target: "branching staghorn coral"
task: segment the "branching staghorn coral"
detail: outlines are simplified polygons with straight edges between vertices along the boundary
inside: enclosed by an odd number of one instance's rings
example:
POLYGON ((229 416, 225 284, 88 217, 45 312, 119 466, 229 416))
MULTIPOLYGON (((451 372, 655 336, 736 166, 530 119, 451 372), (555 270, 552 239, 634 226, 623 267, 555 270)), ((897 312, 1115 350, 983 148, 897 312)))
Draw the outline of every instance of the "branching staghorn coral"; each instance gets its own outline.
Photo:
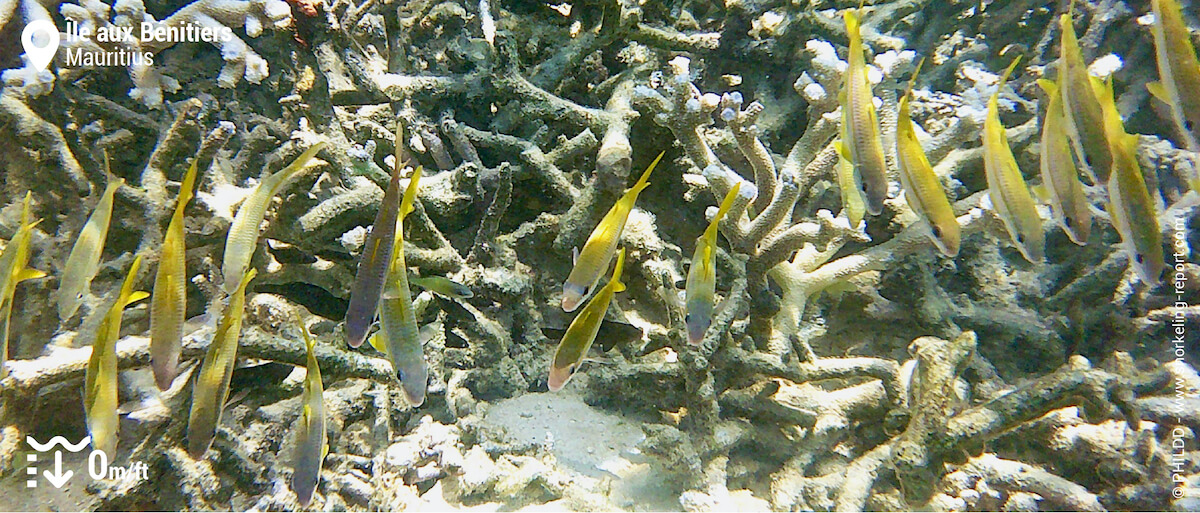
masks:
MULTIPOLYGON (((994 216, 981 207, 977 111, 995 51, 1029 29, 990 35, 985 43, 958 32, 976 3, 883 2, 869 9, 868 25, 898 27, 895 35, 868 26, 863 38, 881 54, 883 114, 894 101, 890 88, 913 59, 902 51, 943 45, 923 83, 953 93, 915 92, 914 116, 929 133, 924 145, 951 197, 968 242, 958 260, 938 258, 895 191, 883 215, 853 228, 840 216, 834 176, 841 24, 828 8, 854 7, 849 3, 732 4, 607 2, 573 6, 568 15, 539 5, 530 13, 497 1, 489 4, 497 32, 489 38, 481 5, 474 1, 352 2, 329 1, 296 22, 306 46, 255 45, 279 76, 249 93, 184 85, 180 92, 204 101, 172 104, 157 114, 122 98, 100 101, 103 90, 59 80, 73 128, 42 107, 11 96, 46 129, 22 133, 23 152, 63 177, 75 169, 83 190, 103 183, 99 147, 126 158, 131 186, 118 193, 120 254, 154 243, 155 194, 170 197, 189 156, 198 148, 205 179, 188 214, 190 294, 218 302, 214 280, 225 228, 248 185, 319 139, 331 142, 322 157, 334 164, 295 183, 272 208, 252 265, 260 270, 258 303, 301 304, 325 319, 335 319, 388 173, 395 143, 428 169, 416 211, 407 219, 406 256, 414 273, 450 276, 474 289, 469 301, 420 295, 433 336, 426 349, 433 376, 425 412, 446 423, 484 414, 495 400, 544 389, 549 327, 559 327, 556 291, 570 265, 570 253, 625 187, 631 168, 668 149, 627 229, 630 288, 610 316, 645 330, 645 335, 584 369, 570 386, 592 404, 649 418, 643 452, 676 464, 661 480, 680 489, 680 506, 718 508, 738 489, 754 489, 776 509, 903 509, 958 496, 970 507, 999 508, 1004 502, 976 501, 960 485, 964 475, 1013 496, 1014 507, 1047 493, 1043 506, 1114 504, 1118 486, 1054 467, 1005 433, 1020 432, 1045 450, 1114 456, 1122 469, 1137 456, 1162 458, 1163 451, 1066 438, 1066 429, 1113 429, 1142 438, 1132 418, 1163 419, 1160 373, 1072 366, 1053 369, 1072 347, 1091 357, 1156 337, 1169 311, 1155 292, 1122 284, 1126 258, 1103 243, 1058 256, 1040 269, 1014 263, 994 216), (737 181, 749 194, 723 226, 717 285, 725 299, 701 348, 686 348, 670 296, 706 207, 737 181), (1118 325, 1110 340, 1071 342, 1072 329, 1118 325), (777 67, 723 62, 725 48, 748 49, 777 67), (1080 395, 1101 407, 1060 426, 1042 415, 1067 416, 1080 395), (1054 354, 1034 363, 1009 354, 1028 347, 1054 354), (1006 474, 1017 467, 1039 478, 1033 484, 1013 484, 1006 474), (962 359, 967 329, 979 332, 973 355, 962 359), (913 356, 906 364, 903 347, 924 334, 913 356), (930 434, 951 429, 954 436, 943 444, 930 434), (794 91, 765 86, 796 79, 794 91), (684 152, 666 148, 673 136, 684 152), (398 116, 405 133, 391 132, 398 116)), ((439 479, 447 490, 470 482, 446 447, 477 455, 496 448, 486 438, 424 443, 430 428, 403 407, 381 358, 343 350, 334 323, 314 319, 333 412, 330 458, 318 492, 328 509, 393 509, 439 479), (383 452, 390 442, 413 442, 429 453, 397 466, 383 452)), ((298 382, 259 378, 242 404, 233 406, 209 460, 194 463, 179 448, 179 422, 149 422, 130 458, 151 462, 158 482, 179 482, 180 493, 157 504, 162 508, 292 509, 273 455, 284 450, 298 382)), ((249 314, 244 371, 303 363, 303 346, 271 316, 249 314)), ((79 370, 53 367, 54 349, 22 364, 26 374, 55 377, 12 384, 20 398, 46 402, 69 394, 79 370)), ((1023 87, 1005 115, 1010 138, 1025 168, 1038 127, 1023 87)), ((148 484, 99 490, 103 508, 132 508, 158 495, 148 484)), ((146 358, 136 334, 121 343, 123 378, 133 383, 146 358)), ((1185 177, 1186 160, 1161 142, 1144 141, 1143 154, 1185 177)), ((0 441, 0 468, 12 442, 39 427, 14 422, 0 441)), ((487 501, 496 480, 452 497, 487 501)), ((34 193, 43 210, 78 199, 34 193)), ((166 404, 148 409, 165 418, 184 409, 166 404)), ((97 291, 113 285, 112 269, 100 273, 97 291)), ((141 330, 144 314, 133 309, 128 325, 141 330)), ((184 349, 189 358, 202 351, 202 338, 184 349)), ((41 355, 43 349, 25 347, 23 358, 41 355)), ((66 331, 55 344, 77 345, 66 331)))

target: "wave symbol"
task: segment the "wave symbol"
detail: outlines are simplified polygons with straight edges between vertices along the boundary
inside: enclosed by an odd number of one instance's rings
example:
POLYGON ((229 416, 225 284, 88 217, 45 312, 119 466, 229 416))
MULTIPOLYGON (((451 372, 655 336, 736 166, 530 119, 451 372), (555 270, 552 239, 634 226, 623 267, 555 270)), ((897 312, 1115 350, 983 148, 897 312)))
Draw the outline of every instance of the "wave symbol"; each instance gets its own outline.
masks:
POLYGON ((45 445, 40 443, 31 436, 27 436, 27 443, 35 450, 39 452, 45 452, 53 449, 55 445, 60 445, 68 451, 73 453, 78 452, 88 445, 91 441, 91 437, 87 436, 74 445, 70 444, 62 435, 52 437, 45 445))

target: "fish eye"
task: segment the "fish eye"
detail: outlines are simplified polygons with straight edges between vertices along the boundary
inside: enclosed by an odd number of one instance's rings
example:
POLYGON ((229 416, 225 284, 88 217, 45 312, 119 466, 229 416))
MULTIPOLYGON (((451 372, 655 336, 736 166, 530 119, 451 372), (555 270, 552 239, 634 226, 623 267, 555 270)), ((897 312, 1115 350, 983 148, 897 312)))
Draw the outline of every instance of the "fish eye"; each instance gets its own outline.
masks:
POLYGON ((691 323, 692 321, 693 316, 691 313, 687 313, 685 316, 685 322, 687 323, 691 323))
POLYGON ((572 364, 567 367, 567 375, 569 376, 574 374, 577 369, 577 365, 576 364, 572 364))
POLYGON ((1190 132, 1194 129, 1194 125, 1193 121, 1189 120, 1185 120, 1184 125, 1186 130, 1190 132))
POLYGON ((398 370, 397 369, 396 374, 398 380, 403 381, 405 377, 405 372, 402 370, 398 370))
POLYGON ((1144 261, 1144 256, 1140 254, 1135 254, 1135 259, 1138 264, 1142 264, 1144 261))
POLYGON ((937 238, 942 238, 942 230, 937 226, 932 226, 932 232, 936 239, 937 238))
POLYGON ((1065 216, 1064 221, 1065 226, 1069 228, 1073 228, 1073 223, 1071 218, 1070 217, 1066 217, 1065 216))
POLYGON ((867 182, 863 182, 861 186, 861 190, 865 193, 868 191, 868 187, 866 183, 867 182))
POLYGON ((83 299, 84 295, 82 292, 76 295, 76 299, 83 299))

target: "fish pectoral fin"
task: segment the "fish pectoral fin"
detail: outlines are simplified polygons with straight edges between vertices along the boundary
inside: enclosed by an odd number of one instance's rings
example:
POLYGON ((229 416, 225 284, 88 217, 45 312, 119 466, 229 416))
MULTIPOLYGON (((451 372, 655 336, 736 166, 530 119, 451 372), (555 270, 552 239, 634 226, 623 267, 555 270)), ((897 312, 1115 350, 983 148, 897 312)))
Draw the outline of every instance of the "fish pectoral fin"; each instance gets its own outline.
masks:
POLYGON ((848 162, 852 162, 852 160, 848 149, 844 142, 840 140, 834 142, 835 147, 839 155, 848 162))
POLYGON ((984 193, 980 200, 980 207, 985 210, 995 210, 995 205, 992 200, 990 191, 984 193))
POLYGON ((572 247, 572 264, 573 266, 577 264, 577 262, 579 255, 579 249, 578 247, 574 247, 573 249, 572 247))
POLYGON ((438 323, 434 322, 421 327, 418 331, 418 337, 422 347, 436 336, 438 328, 438 323))
POLYGON ((15 279, 18 282, 33 279, 41 278, 47 276, 47 273, 36 269, 27 268, 17 272, 15 279))
POLYGON ((371 346, 382 353, 387 354, 386 347, 380 335, 381 332, 377 332, 369 338, 369 342, 371 346))
POLYGON ((150 296, 150 293, 145 291, 134 291, 128 298, 125 302, 126 307, 127 306, 147 298, 150 296))
POLYGON ((311 408, 309 404, 304 404, 302 412, 302 417, 303 421, 307 424, 311 418, 311 408))
POLYGON ((247 397, 250 391, 249 389, 243 389, 245 390, 240 390, 230 397, 225 403, 223 407, 226 409, 238 403, 247 397))
POLYGON ((1148 82, 1146 86, 1151 95, 1163 103, 1169 106, 1173 105, 1173 102, 1164 86, 1161 82, 1148 82))
POLYGON ((322 460, 328 455, 329 451, 329 444, 327 443, 323 445, 322 450, 321 456, 322 460))
POLYGON ((1043 203, 1048 203, 1050 196, 1049 190, 1045 184, 1038 184, 1030 187, 1031 192, 1033 193, 1035 197, 1043 203))

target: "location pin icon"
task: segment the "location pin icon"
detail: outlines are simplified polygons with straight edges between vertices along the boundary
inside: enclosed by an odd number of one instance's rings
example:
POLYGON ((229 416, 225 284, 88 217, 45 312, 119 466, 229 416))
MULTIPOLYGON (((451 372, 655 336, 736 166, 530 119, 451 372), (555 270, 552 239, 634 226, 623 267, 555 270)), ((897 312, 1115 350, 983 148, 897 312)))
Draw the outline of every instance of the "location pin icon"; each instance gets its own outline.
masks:
POLYGON ((30 62, 40 71, 44 71, 53 59, 60 44, 60 34, 54 23, 48 20, 36 20, 27 24, 22 33, 22 44, 30 62))

